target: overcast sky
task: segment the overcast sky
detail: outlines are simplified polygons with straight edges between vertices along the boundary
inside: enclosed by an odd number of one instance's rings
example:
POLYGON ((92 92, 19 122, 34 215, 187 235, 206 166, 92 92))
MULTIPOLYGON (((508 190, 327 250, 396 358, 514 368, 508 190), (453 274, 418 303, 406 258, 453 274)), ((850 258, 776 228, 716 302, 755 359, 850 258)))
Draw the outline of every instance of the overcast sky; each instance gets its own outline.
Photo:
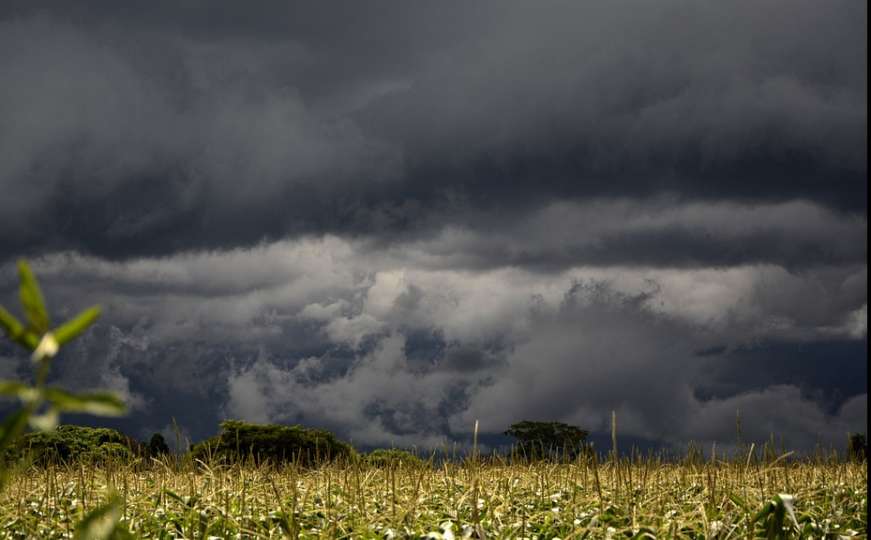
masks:
MULTIPOLYGON (((679 449, 691 440, 727 446, 735 442, 738 413, 746 441, 782 436, 787 447, 844 446, 847 431, 864 431, 867 418, 867 3, 859 1, 642 1, 245 3, 233 1, 45 2, 6 0, 0 14, 0 303, 17 310, 15 259, 31 259, 56 320, 98 301, 105 309, 100 323, 56 359, 54 380, 70 388, 108 388, 123 394, 132 412, 122 420, 73 419, 114 426, 143 439, 176 423, 192 441, 215 434, 220 418, 318 425, 362 446, 466 444, 476 419, 488 441, 518 420, 559 420, 604 434, 614 409, 624 441, 679 449)), ((31 366, 5 340, 0 345, 0 377, 25 377, 31 366)))

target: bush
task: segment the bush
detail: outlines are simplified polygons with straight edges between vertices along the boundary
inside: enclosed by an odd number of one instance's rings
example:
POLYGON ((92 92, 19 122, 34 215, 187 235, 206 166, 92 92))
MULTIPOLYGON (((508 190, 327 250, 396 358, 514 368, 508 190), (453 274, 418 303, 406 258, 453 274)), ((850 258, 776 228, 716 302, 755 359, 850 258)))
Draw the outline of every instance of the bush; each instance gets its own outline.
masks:
POLYGON ((113 429, 71 425, 61 425, 52 431, 27 433, 16 440, 6 453, 6 458, 14 459, 28 455, 38 464, 57 463, 66 463, 78 461, 93 461, 100 462, 110 459, 128 460, 143 453, 144 448, 139 442, 113 429))
POLYGON ((95 461, 102 461, 106 459, 111 459, 119 461, 128 461, 135 456, 128 446, 120 443, 111 442, 100 445, 93 456, 95 461))
POLYGON ((210 457, 228 461, 245 460, 251 458, 258 463, 268 460, 274 463, 296 462, 306 466, 341 458, 349 459, 355 455, 354 449, 348 444, 339 440, 330 432, 323 430, 306 428, 298 425, 290 426, 270 424, 256 424, 233 420, 226 420, 220 423, 221 432, 216 436, 191 446, 191 458, 207 461, 210 457))
POLYGON ((408 451, 399 449, 376 449, 366 455, 364 459, 369 464, 378 467, 394 466, 400 464, 406 467, 416 467, 421 466, 425 463, 420 457, 408 451))

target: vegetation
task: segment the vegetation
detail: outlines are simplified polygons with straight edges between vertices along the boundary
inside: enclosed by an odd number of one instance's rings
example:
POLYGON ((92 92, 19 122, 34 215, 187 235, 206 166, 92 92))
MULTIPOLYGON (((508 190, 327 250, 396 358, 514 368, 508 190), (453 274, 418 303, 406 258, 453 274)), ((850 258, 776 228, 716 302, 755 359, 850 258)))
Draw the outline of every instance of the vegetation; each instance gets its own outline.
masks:
POLYGON ((68 425, 63 425, 51 431, 27 433, 13 442, 7 450, 7 460, 14 460, 28 457, 37 464, 59 463, 80 461, 91 462, 102 462, 108 459, 119 460, 128 460, 135 456, 144 455, 146 448, 141 443, 113 429, 68 425))
POLYGON ((148 445, 147 450, 149 457, 159 457, 169 453, 170 449, 162 434, 158 433, 154 433, 150 439, 148 445))
POLYGON ((329 431, 293 426, 255 424, 234 420, 226 420, 221 423, 220 434, 191 447, 191 456, 202 461, 218 460, 228 462, 250 460, 256 463, 267 461, 274 463, 282 463, 293 462, 306 466, 339 458, 350 459, 355 453, 354 449, 348 444, 339 440, 329 431))
POLYGON ((584 442, 589 433, 577 427, 559 422, 547 422, 523 421, 512 425, 504 434, 517 439, 517 452, 526 459, 563 458, 573 459, 586 449, 584 442))
POLYGON ((68 538, 82 518, 117 492, 119 522, 135 536, 145 538, 505 538, 575 539, 586 538, 867 538, 867 470, 866 465, 823 453, 804 460, 783 457, 765 460, 770 453, 757 450, 696 464, 683 460, 665 460, 657 456, 605 459, 590 453, 571 463, 511 461, 495 457, 443 463, 439 466, 375 466, 362 459, 337 459, 307 468, 291 462, 285 464, 214 461, 201 463, 170 459, 88 465, 53 464, 15 469, 0 499, 0 538, 68 538))
POLYGON ((69 321, 53 329, 41 291, 35 278, 26 262, 20 261, 18 265, 20 282, 19 295, 26 318, 25 325, 0 305, 0 324, 10 339, 30 352, 34 370, 34 384, 30 385, 17 381, 0 381, 0 396, 18 398, 22 405, 20 409, 5 419, 0 429, 0 451, 4 448, 28 426, 36 430, 49 431, 57 425, 61 413, 70 412, 103 415, 119 415, 125 412, 124 404, 114 395, 106 393, 88 393, 74 394, 60 388, 48 387, 46 383, 52 361, 62 346, 79 335, 98 318, 100 311, 97 305, 87 309, 69 321))
MULTIPOLYGON (((50 432, 56 428, 61 413, 68 412, 110 416, 124 414, 125 407, 122 401, 112 394, 96 392, 74 394, 60 388, 46 386, 46 381, 54 358, 62 346, 81 334, 100 316, 99 306, 92 306, 64 324, 53 328, 48 313, 43 296, 37 281, 26 261, 21 260, 18 264, 20 301, 26 318, 24 324, 0 305, 0 325, 11 340, 30 352, 34 369, 32 385, 17 381, 0 381, 0 396, 17 398, 22 406, 5 418, 0 425, 0 457, 6 457, 10 451, 14 456, 17 439, 27 427, 40 432, 50 432)), ((120 500, 110 496, 105 505, 96 508, 76 525, 76 537, 91 539, 127 537, 129 533, 119 522, 120 500)), ((105 457, 118 457, 126 451, 120 443, 106 443, 105 457)), ((7 459, 0 459, 0 491, 4 488, 9 475, 7 459)))
POLYGON ((376 467, 394 467, 398 466, 411 467, 417 467, 422 466, 426 463, 418 456, 406 450, 398 449, 376 449, 365 455, 365 460, 367 464, 376 467))
POLYGON ((857 433, 851 433, 848 437, 848 454, 852 460, 863 461, 867 459, 867 445, 865 435, 857 433))

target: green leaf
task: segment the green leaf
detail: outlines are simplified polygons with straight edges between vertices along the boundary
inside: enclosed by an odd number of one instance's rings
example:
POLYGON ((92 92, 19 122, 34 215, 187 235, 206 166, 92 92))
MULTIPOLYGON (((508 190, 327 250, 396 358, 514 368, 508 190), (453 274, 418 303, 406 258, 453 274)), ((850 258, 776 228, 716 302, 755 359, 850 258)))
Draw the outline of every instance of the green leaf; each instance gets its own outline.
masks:
POLYGON ((24 328, 18 320, 2 306, 0 306, 0 326, 2 326, 9 337, 14 339, 24 331, 24 328))
POLYGON ((122 513, 122 501, 117 495, 113 495, 107 502, 88 513, 76 527, 74 539, 79 540, 100 540, 133 538, 132 534, 124 526, 119 523, 122 513))
POLYGON ((24 309, 31 328, 38 334, 43 334, 49 330, 50 324, 43 296, 39 287, 38 283, 29 266, 25 260, 19 260, 18 266, 20 281, 20 288, 19 293, 21 302, 24 309))
POLYGON ((729 499, 739 508, 746 511, 747 509, 747 504, 742 498, 735 494, 729 494, 729 499))
POLYGON ((34 402, 39 396, 39 390, 17 381, 0 381, 0 396, 16 397, 20 399, 24 402, 34 402))
POLYGON ((63 412, 84 413, 102 416, 118 416, 126 413, 126 407, 122 400, 110 393, 100 392, 73 394, 58 388, 47 388, 44 392, 45 398, 63 412))
POLYGON ((775 511, 775 503, 768 501, 763 507, 750 521, 754 523, 759 521, 760 519, 764 519, 775 511))
POLYGON ((10 339, 31 350, 33 350, 38 344, 39 339, 37 335, 30 332, 10 313, 0 305, 0 324, 10 339))
POLYGON ((164 488, 164 493, 170 497, 183 505, 186 505, 186 501, 180 496, 174 492, 167 488, 164 488))
POLYGON ((63 345, 79 335, 87 329, 100 315, 100 310, 99 306, 92 306, 79 314, 74 318, 55 329, 54 335, 59 345, 63 345))
POLYGON ((30 387, 20 382, 16 381, 7 381, 3 380, 5 381, 0 381, 0 395, 18 397, 23 390, 31 388, 30 387))

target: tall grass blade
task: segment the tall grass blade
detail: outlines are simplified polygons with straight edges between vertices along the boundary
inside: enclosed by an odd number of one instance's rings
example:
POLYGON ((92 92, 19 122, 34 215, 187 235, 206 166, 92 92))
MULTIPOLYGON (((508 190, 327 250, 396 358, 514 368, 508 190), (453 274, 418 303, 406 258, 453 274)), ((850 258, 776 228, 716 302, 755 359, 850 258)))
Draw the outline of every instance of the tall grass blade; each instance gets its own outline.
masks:
POLYGON ((63 345, 76 337, 86 330, 101 314, 99 306, 92 306, 79 314, 74 318, 55 329, 53 333, 58 344, 63 345))
POLYGON ((0 305, 0 324, 9 338, 15 342, 31 350, 37 347, 39 339, 36 335, 30 332, 10 313, 0 305))
POLYGON ((38 334, 42 334, 48 331, 50 327, 50 323, 43 296, 35 277, 26 261, 20 259, 18 266, 20 281, 19 296, 31 329, 38 334))

